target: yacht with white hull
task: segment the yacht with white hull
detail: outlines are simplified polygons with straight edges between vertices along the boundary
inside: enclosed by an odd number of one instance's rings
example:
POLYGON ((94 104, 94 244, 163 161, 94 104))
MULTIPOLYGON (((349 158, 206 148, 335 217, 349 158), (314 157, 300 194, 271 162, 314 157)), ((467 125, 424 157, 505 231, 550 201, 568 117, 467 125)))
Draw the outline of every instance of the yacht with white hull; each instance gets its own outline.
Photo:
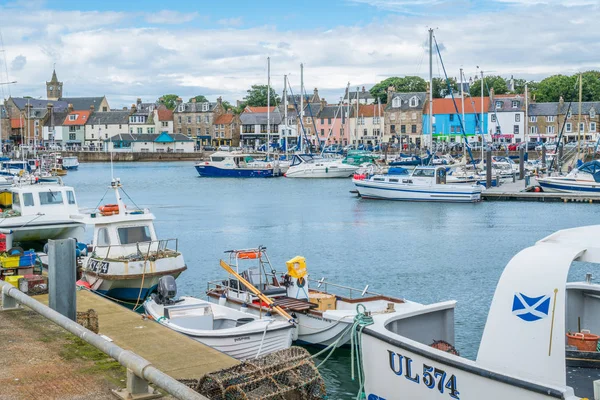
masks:
POLYGON ((583 164, 570 172, 565 176, 549 176, 542 178, 538 178, 537 181, 544 191, 553 192, 578 193, 600 193, 600 161, 594 160, 583 164))
POLYGON ((456 202, 476 202, 481 200, 482 185, 473 184, 446 184, 446 167, 440 166, 436 167, 418 166, 408 175, 376 175, 363 179, 353 179, 357 191, 360 197, 368 199, 379 199, 413 201, 456 202))
POLYGON ((347 178, 352 176, 359 166, 352 165, 344 163, 342 159, 327 159, 307 154, 298 154, 293 157, 289 168, 285 174, 285 177, 290 178, 347 178))

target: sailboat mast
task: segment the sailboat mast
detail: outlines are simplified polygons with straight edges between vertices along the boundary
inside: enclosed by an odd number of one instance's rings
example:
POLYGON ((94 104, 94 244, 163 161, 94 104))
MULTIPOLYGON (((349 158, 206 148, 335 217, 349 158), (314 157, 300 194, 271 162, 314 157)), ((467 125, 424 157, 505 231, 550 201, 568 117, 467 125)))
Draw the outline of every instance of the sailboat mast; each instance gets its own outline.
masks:
POLYGON ((358 135, 359 109, 359 88, 357 85, 356 96, 356 114, 355 133, 355 139, 357 143, 357 149, 358 147, 358 135))
POLYGON ((304 138, 303 117, 303 94, 304 90, 303 73, 303 65, 301 62, 300 66, 301 72, 301 78, 300 99, 300 115, 302 131, 300 139, 301 142, 300 149, 301 154, 304 153, 304 138))
POLYGON ((429 130, 428 128, 430 138, 429 143, 429 147, 432 147, 433 143, 433 82, 433 64, 432 59, 433 49, 432 45, 433 41, 433 29, 429 28, 429 89, 430 87, 429 94, 429 116, 428 120, 429 130))
MULTIPOLYGON (((460 74, 461 96, 461 112, 462 128, 466 130, 466 124, 464 112, 464 93, 463 74, 463 70, 464 69, 460 68, 460 74)), ((467 148, 466 150, 467 142, 463 147, 463 152, 465 156, 466 157, 467 148)), ((462 135, 465 135, 465 143, 466 141, 466 132, 461 132, 462 135)))
POLYGON ((578 124, 578 128, 577 126, 578 132, 578 144, 577 149, 578 147, 577 154, 579 159, 580 148, 581 132, 581 124, 582 104, 582 75, 580 72, 579 81, 579 103, 578 124))
POLYGON ((484 78, 484 74, 482 69, 481 74, 481 129, 480 127, 481 133, 482 144, 481 147, 482 157, 481 159, 483 163, 484 155, 485 140, 484 129, 484 78))
POLYGON ((525 84, 525 121, 524 137, 525 147, 524 152, 528 154, 528 146, 527 146, 529 131, 529 117, 528 110, 529 102, 528 95, 529 97, 528 90, 528 86, 529 85, 525 84))
POLYGON ((350 91, 349 93, 350 81, 347 86, 347 102, 346 123, 346 135, 348 136, 349 144, 353 144, 351 142, 350 120, 350 91))
POLYGON ((267 98, 267 150, 266 148, 267 154, 267 160, 268 162, 268 158, 270 149, 270 57, 267 58, 268 64, 268 77, 267 98))
POLYGON ((287 117, 287 86, 287 75, 284 75, 284 90, 283 94, 284 98, 284 130, 283 134, 285 143, 285 147, 286 161, 287 159, 287 155, 289 142, 289 138, 290 137, 286 136, 288 132, 287 117))

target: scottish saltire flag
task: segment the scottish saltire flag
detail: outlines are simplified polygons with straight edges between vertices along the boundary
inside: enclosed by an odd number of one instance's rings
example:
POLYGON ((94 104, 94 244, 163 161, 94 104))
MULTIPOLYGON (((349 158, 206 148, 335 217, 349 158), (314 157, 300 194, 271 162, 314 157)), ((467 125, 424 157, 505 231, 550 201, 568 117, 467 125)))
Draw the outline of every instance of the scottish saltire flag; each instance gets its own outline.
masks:
POLYGON ((529 297, 521 293, 515 293, 513 301, 512 313, 523 320, 529 322, 535 321, 547 317, 549 312, 550 296, 548 295, 543 295, 539 297, 529 297))

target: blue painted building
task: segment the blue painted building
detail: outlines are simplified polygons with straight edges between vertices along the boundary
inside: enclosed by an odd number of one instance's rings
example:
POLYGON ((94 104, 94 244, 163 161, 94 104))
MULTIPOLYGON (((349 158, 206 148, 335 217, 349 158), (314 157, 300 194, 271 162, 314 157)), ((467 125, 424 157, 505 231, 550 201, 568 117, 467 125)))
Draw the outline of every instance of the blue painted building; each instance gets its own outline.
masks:
MULTIPOLYGON (((462 140, 461 120, 462 114, 462 102, 460 98, 446 98, 442 99, 433 99, 433 141, 444 141, 457 142, 462 140)), ((489 107, 489 97, 483 97, 483 121, 482 118, 482 106, 481 97, 466 97, 464 100, 464 127, 466 135, 469 137, 469 141, 477 141, 483 131, 484 135, 487 131, 487 114, 489 107)), ((429 135, 429 108, 427 105, 423 114, 423 135, 429 135)))

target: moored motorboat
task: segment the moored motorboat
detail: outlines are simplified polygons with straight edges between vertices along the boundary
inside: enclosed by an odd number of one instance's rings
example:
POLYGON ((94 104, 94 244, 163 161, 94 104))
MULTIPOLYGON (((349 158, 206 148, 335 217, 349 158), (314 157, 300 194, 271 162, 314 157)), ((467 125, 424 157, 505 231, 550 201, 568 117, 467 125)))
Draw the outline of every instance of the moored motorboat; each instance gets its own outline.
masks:
POLYGON ((174 300, 176 293, 176 285, 174 279, 164 276, 160 281, 157 294, 146 300, 144 307, 148 316, 163 325, 240 360, 254 358, 291 347, 293 325, 287 321, 276 319, 268 315, 259 316, 202 300, 192 297, 182 297, 178 300, 174 300))
POLYGON ((358 166, 344 163, 343 160, 335 158, 331 159, 323 158, 309 154, 296 154, 293 158, 290 166, 285 175, 287 178, 349 178, 358 168, 358 166))
POLYGON ((600 160, 595 160, 583 164, 574 169, 565 176, 549 176, 536 179, 544 191, 553 192, 580 193, 600 193, 600 160))
MULTIPOLYGON (((357 305, 362 304, 366 310, 374 314, 394 315, 399 309, 414 307, 416 303, 408 302, 402 299, 386 296, 368 291, 368 286, 363 289, 355 289, 327 282, 324 278, 318 281, 310 280, 306 271, 305 258, 297 256, 286 262, 286 273, 278 273, 271 264, 264 246, 252 249, 234 250, 228 252, 233 270, 271 299, 275 304, 291 314, 298 321, 294 339, 299 343, 322 346, 334 344, 338 347, 347 344, 350 340, 351 334, 350 329, 357 314, 357 305), (239 271, 242 262, 251 263, 252 267, 239 271), (319 289, 309 288, 312 281, 319 289)), ((233 274, 225 280, 210 282, 207 293, 209 301, 238 309, 242 309, 254 315, 260 315, 269 311, 270 307, 245 287, 233 274)))
POLYGON ((435 167, 423 166, 418 166, 408 175, 397 176, 389 174, 385 175, 374 175, 364 179, 353 179, 357 191, 360 197, 368 199, 380 199, 414 201, 459 202, 475 202, 480 201, 482 189, 481 185, 458 185, 446 183, 446 167, 440 166, 435 167))
POLYGON ((523 250, 511 259, 501 276, 492 300, 476 360, 459 357, 454 350, 454 315, 446 303, 436 303, 419 310, 395 317, 373 316, 373 323, 362 330, 361 346, 366 398, 387 400, 451 398, 468 400, 482 398, 527 400, 532 399, 575 399, 591 396, 595 374, 566 369, 566 351, 565 340, 568 334, 587 328, 593 330, 599 329, 599 303, 589 283, 570 284, 566 282, 572 261, 600 264, 600 249, 596 239, 600 233, 600 225, 560 231, 523 250), (442 339, 447 345, 430 346, 442 339), (586 379, 587 385, 581 385, 581 375, 586 379), (574 389, 571 385, 576 381, 578 386, 574 389))
POLYGON ((177 239, 158 239, 153 222, 155 218, 148 209, 128 209, 123 202, 119 190, 121 186, 119 179, 114 179, 110 185, 116 196, 116 203, 100 206, 83 219, 86 224, 94 226, 93 241, 90 251, 82 258, 82 282, 87 282, 87 286, 92 290, 115 299, 141 304, 146 297, 156 289, 159 279, 163 276, 170 275, 176 278, 187 268, 183 256, 179 251, 177 239))
POLYGON ((271 163, 262 164, 258 165, 252 155, 243 153, 219 151, 210 155, 210 161, 200 161, 194 166, 201 177, 222 177, 245 178, 264 178, 282 175, 282 172, 271 163))

